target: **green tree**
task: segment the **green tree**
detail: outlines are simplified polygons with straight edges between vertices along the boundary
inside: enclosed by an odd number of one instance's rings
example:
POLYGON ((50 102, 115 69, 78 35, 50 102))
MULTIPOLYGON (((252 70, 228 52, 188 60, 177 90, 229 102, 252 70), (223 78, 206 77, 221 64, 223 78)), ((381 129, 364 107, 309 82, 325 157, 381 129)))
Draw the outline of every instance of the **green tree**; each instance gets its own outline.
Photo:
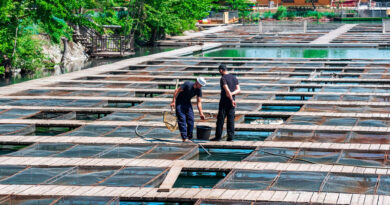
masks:
POLYGON ((283 6, 279 6, 275 14, 274 13, 274 18, 278 20, 281 20, 287 16, 287 8, 283 6))
POLYGON ((131 16, 134 20, 133 24, 135 33, 139 36, 139 40, 145 41, 151 43, 167 34, 179 34, 186 30, 195 28, 196 20, 203 18, 208 15, 211 8, 211 4, 212 0, 150 0, 146 1, 142 0, 133 0, 129 7, 129 12, 135 16, 131 16))

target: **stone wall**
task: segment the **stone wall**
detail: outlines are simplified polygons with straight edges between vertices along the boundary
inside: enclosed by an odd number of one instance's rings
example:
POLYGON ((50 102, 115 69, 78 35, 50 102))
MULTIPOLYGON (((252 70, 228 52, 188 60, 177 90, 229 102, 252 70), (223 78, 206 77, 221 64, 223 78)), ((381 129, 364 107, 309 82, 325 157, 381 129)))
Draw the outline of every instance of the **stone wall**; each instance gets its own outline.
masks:
MULTIPOLYGON (((66 53, 65 54, 64 63, 64 67, 67 71, 68 72, 79 70, 83 67, 85 62, 87 61, 89 57, 85 52, 85 47, 81 44, 70 41, 68 41, 68 48, 66 53)), ((53 63, 58 64, 55 66, 55 70, 56 74, 61 72, 59 64, 61 60, 63 54, 63 50, 64 46, 62 41, 61 44, 52 44, 46 36, 40 36, 40 37, 44 42, 43 51, 53 63)))

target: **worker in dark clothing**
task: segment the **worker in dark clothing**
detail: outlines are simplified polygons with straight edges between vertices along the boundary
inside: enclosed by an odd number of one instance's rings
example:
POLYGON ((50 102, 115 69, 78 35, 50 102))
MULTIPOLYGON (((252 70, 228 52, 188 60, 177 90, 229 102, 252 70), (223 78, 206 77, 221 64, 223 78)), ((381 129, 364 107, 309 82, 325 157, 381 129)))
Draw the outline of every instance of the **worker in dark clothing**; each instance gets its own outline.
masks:
POLYGON ((216 134, 215 138, 211 139, 211 141, 220 141, 222 136, 223 127, 226 116, 227 118, 227 141, 232 141, 234 137, 234 128, 235 110, 236 104, 235 99, 235 95, 240 94, 240 88, 239 83, 237 79, 234 75, 228 73, 226 65, 219 65, 219 71, 222 76, 220 80, 221 94, 219 105, 216 127, 216 134))
POLYGON ((170 103, 171 108, 176 108, 176 114, 179 128, 183 142, 187 141, 187 139, 191 140, 193 136, 194 118, 193 107, 192 109, 191 98, 197 95, 197 106, 199 111, 200 117, 204 121, 205 117, 202 110, 202 104, 201 100, 202 94, 202 87, 206 85, 205 78, 199 77, 196 82, 187 82, 183 83, 180 87, 175 90, 173 98, 171 105, 170 103))

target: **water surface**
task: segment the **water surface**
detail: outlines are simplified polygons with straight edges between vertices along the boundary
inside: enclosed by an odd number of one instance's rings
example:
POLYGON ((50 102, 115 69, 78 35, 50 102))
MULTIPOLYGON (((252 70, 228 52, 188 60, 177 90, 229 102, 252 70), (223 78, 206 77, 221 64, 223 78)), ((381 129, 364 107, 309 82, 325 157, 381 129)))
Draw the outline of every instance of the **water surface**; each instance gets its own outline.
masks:
POLYGON ((194 56, 201 57, 249 57, 272 58, 331 58, 335 59, 344 58, 357 58, 384 59, 390 59, 390 49, 366 48, 312 48, 290 47, 281 47, 275 48, 267 47, 261 48, 243 47, 238 48, 223 48, 212 50, 199 54, 194 56))

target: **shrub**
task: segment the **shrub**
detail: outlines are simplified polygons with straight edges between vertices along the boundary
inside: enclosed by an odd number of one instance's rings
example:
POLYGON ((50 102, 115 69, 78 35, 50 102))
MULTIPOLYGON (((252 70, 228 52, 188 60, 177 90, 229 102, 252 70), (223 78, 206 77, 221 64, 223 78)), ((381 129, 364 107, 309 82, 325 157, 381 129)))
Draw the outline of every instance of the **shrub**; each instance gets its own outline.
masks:
POLYGON ((287 8, 283 6, 279 6, 274 16, 275 19, 280 20, 286 17, 287 13, 287 8))
POLYGON ((288 11, 286 15, 287 18, 291 19, 295 19, 297 16, 297 12, 295 11, 288 11))
POLYGON ((324 16, 328 18, 333 18, 337 15, 333 12, 322 12, 323 16, 324 16))
POLYGON ((273 18, 273 14, 274 15, 271 11, 265 11, 267 12, 263 13, 262 18, 266 19, 273 18))
POLYGON ((0 66, 0 75, 3 75, 5 71, 5 67, 4 66, 0 66))
POLYGON ((307 14, 308 17, 313 17, 317 19, 321 19, 323 16, 324 15, 320 12, 316 11, 309 11, 307 14))

